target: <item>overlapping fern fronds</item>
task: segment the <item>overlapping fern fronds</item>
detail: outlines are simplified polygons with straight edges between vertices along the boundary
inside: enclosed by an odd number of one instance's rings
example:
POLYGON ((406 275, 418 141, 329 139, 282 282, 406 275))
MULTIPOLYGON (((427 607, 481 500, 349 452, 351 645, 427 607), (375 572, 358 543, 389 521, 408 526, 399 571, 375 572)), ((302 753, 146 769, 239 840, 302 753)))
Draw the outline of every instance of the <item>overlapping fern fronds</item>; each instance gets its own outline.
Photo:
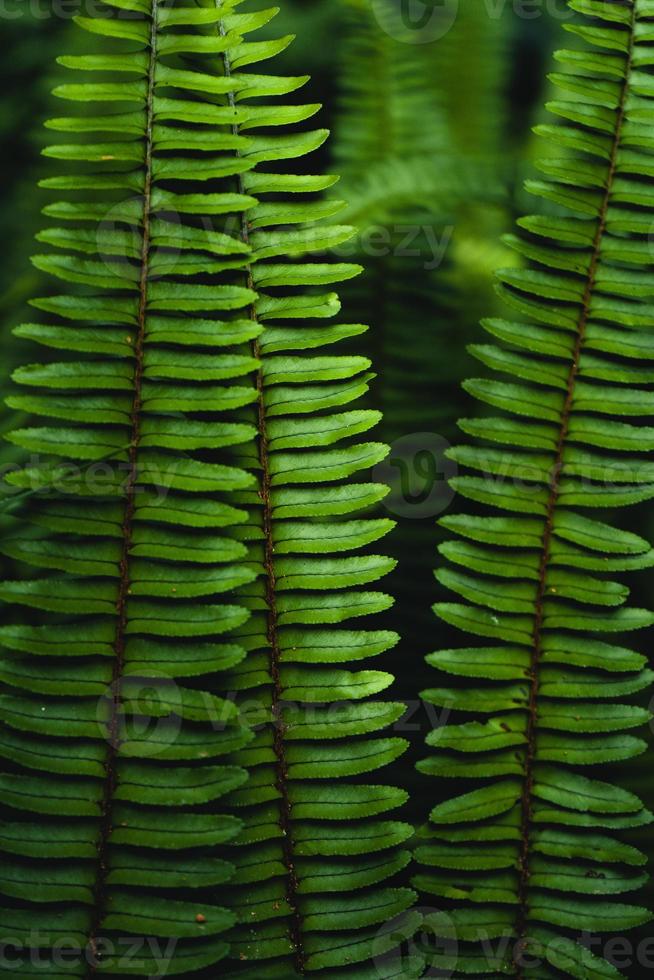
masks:
POLYGON ((98 17, 77 19, 81 28, 103 37, 106 53, 60 59, 79 76, 55 93, 89 111, 49 121, 65 138, 45 153, 64 165, 43 185, 61 197, 44 209, 53 224, 38 236, 47 249, 34 263, 66 284, 64 292, 33 301, 44 316, 17 331, 57 358, 18 369, 11 407, 36 416, 36 424, 13 431, 13 442, 37 457, 10 480, 30 495, 30 524, 3 545, 25 574, 0 586, 0 597, 13 606, 2 630, 2 825, 2 931, 16 947, 11 969, 26 977, 45 967, 50 978, 209 971, 231 952, 234 970, 262 978, 322 970, 324 975, 364 977, 373 956, 384 976, 397 976, 392 919, 413 904, 413 892, 383 885, 409 858, 399 847, 412 831, 385 815, 404 801, 402 791, 348 779, 377 769, 403 751, 401 739, 369 736, 397 719, 403 706, 371 700, 392 680, 385 672, 346 668, 386 650, 396 639, 387 632, 338 627, 349 618, 386 608, 388 596, 365 589, 391 566, 366 548, 387 531, 390 522, 343 519, 384 494, 385 487, 346 480, 383 456, 385 447, 355 439, 378 421, 378 413, 346 408, 367 386, 369 361, 323 353, 321 348, 365 329, 358 325, 322 326, 340 305, 323 287, 359 271, 354 266, 292 261, 297 255, 342 241, 348 229, 313 227, 326 208, 312 199, 332 178, 274 173, 277 161, 296 159, 322 145, 326 132, 278 132, 313 115, 318 106, 277 104, 307 81, 247 71, 286 47, 290 38, 262 43, 247 37, 276 11, 238 12, 239 0, 211 3, 109 0, 98 17), (253 734, 238 700, 254 693, 268 723, 253 734), (78 951, 62 966, 55 945, 63 935, 78 951))
POLYGON ((595 777, 592 768, 630 758, 643 752, 646 743, 633 732, 649 720, 649 711, 624 700, 652 683, 644 657, 609 637, 654 623, 652 613, 626 605, 628 590, 614 574, 652 566, 654 554, 642 536, 607 524, 596 512, 654 498, 652 367, 651 189, 654 172, 650 126, 654 116, 654 9, 644 0, 570 0, 571 8, 586 16, 568 28, 588 43, 582 49, 557 53, 565 72, 554 77, 564 96, 549 107, 564 123, 541 128, 549 140, 576 153, 543 163, 547 180, 530 182, 532 192, 561 206, 555 215, 526 217, 519 222, 526 234, 509 242, 530 261, 529 268, 500 273, 504 298, 517 314, 517 322, 495 318, 484 325, 495 343, 473 346, 472 353, 500 376, 468 381, 468 391, 502 415, 461 421, 462 430, 482 442, 452 451, 465 473, 454 482, 459 493, 493 512, 488 516, 451 516, 441 522, 458 537, 443 546, 438 580, 462 600, 437 604, 438 616, 487 644, 437 652, 428 659, 441 673, 440 685, 425 692, 426 701, 453 711, 451 723, 428 737, 434 753, 420 765, 423 772, 440 779, 463 778, 463 793, 436 805, 417 856, 425 868, 415 881, 424 892, 446 901, 447 913, 433 928, 455 931, 460 943, 453 975, 615 977, 620 971, 576 940, 624 931, 648 920, 649 913, 621 896, 643 885, 645 856, 619 839, 619 831, 647 824, 652 818, 635 795, 595 777), (488 940, 502 939, 497 955, 489 954, 488 940))

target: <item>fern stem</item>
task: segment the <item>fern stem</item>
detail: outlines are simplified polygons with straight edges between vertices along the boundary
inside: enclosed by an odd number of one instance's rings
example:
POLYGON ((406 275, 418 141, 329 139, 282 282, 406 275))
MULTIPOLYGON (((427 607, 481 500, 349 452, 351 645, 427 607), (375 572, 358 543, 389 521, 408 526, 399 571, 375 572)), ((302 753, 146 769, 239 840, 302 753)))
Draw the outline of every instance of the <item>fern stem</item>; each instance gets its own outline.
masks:
MULTIPOLYGON (((271 716, 273 728, 273 745, 276 761, 276 787, 280 795, 280 825, 282 833, 281 841, 284 865, 287 871, 286 896, 291 912, 291 940, 295 953, 295 965, 298 972, 304 976, 306 959, 303 946, 302 923, 298 903, 298 892, 299 884, 294 864, 292 825, 292 804, 290 799, 288 781, 288 766, 285 749, 286 726, 282 710, 283 690, 280 671, 281 655, 279 642, 276 600, 276 577, 275 573, 270 472, 262 371, 257 372, 257 405, 259 440, 259 457, 262 473, 260 494, 263 506, 264 558, 266 601, 268 609, 267 616, 267 639, 270 646, 270 663, 272 682, 271 716)), ((260 355, 260 345, 256 339, 252 344, 253 356, 258 359, 260 355)), ((249 229, 245 217, 243 223, 246 233, 249 229)))
POLYGON ((391 275, 390 264, 387 256, 382 256, 375 265, 374 270, 375 275, 374 296, 372 301, 371 322, 375 324, 376 329, 372 333, 372 351, 371 358, 376 367, 378 374, 378 389, 379 406, 385 418, 389 407, 387 403, 386 368, 386 346, 389 340, 387 314, 390 306, 389 281, 391 275))
POLYGON ((135 367, 133 381, 133 399, 130 416, 131 432, 128 459, 128 473, 125 485, 125 506, 122 525, 122 549, 119 567, 119 580, 117 604, 117 617, 107 737, 108 745, 105 768, 101 823, 98 841, 98 867, 94 891, 94 918, 90 933, 88 978, 94 976, 98 968, 97 943, 105 914, 109 845, 113 827, 113 801, 117 785, 117 759, 120 747, 120 733, 119 728, 128 618, 127 608, 131 583, 130 562, 138 473, 138 454, 140 440, 145 337, 147 313, 150 254, 150 220, 152 185, 154 106, 155 79, 157 56, 158 10, 159 0, 152 0, 151 14, 150 53, 147 84, 142 231, 137 329, 134 344, 135 367))
POLYGON ((626 56, 625 71, 616 118, 616 125, 608 167, 605 191, 601 206, 584 293, 558 438, 555 459, 551 473, 536 597, 536 607, 530 668, 530 687, 524 786, 522 800, 521 847, 519 867, 517 938, 514 964, 518 980, 524 979, 523 954, 528 946, 529 889, 534 788, 540 683, 539 669, 542 653, 544 610, 547 591, 547 578, 551 557, 554 521, 559 495, 564 456, 581 357, 584 347, 592 299, 617 166, 634 53, 636 17, 636 2, 632 0, 629 47, 626 56))
MULTIPOLYGON (((263 372, 261 368, 256 373, 258 450, 261 478, 259 493, 261 499, 264 540, 264 558, 266 613, 266 635, 270 650, 270 669, 272 682, 271 699, 271 719, 273 727, 273 749, 276 761, 276 788, 279 793, 279 823, 282 834, 281 841, 283 863, 286 870, 286 898, 291 914, 289 930, 296 972, 305 976, 306 956, 304 948, 302 920, 298 903, 299 883, 295 866, 292 825, 292 805, 289 793, 288 766, 285 747, 286 727, 282 711, 283 691, 281 676, 281 655, 278 628, 271 491, 271 484, 263 372)), ((241 219, 240 238, 248 246, 250 241, 250 225, 244 212, 241 219)), ((251 343, 252 356, 260 362, 262 354, 259 339, 255 338, 251 343)), ((248 288, 256 292, 251 262, 247 263, 246 272, 248 288)), ((230 57, 226 51, 222 56, 226 78, 232 76, 230 57)), ((242 175, 237 177, 239 194, 245 195, 247 191, 242 175)), ((256 307, 252 305, 248 314, 254 322, 259 322, 256 307)), ((237 108, 233 92, 229 92, 227 97, 231 109, 237 108)), ((239 127, 236 123, 232 125, 233 135, 239 135, 239 127)), ((221 35, 225 35, 225 26, 221 20, 219 27, 221 35)))

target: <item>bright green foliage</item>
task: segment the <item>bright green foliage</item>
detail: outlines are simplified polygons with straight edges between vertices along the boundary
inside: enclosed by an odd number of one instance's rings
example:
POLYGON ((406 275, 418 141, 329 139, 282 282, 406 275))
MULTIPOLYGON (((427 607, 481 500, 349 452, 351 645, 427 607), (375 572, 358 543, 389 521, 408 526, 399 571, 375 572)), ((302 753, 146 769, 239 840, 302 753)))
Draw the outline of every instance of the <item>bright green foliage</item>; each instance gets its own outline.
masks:
MULTIPOLYGON (((47 977, 179 974, 203 969, 226 972, 265 979, 321 970, 323 976, 368 978, 373 957, 382 976, 417 975, 422 964, 383 958, 398 942, 394 922, 414 901, 414 893, 385 881, 406 865, 409 827, 388 815, 405 800, 402 791, 349 778, 372 773, 402 753, 404 741, 378 733, 399 718, 404 706, 375 700, 393 678, 380 670, 347 668, 387 650, 395 634, 340 624, 389 607, 390 598, 367 588, 393 566, 370 547, 391 525, 355 516, 385 495, 385 487, 348 479, 384 458, 385 446, 357 439, 378 421, 378 413, 348 407, 368 387, 369 360, 324 352, 328 345, 363 332, 361 325, 325 325, 340 303, 325 287, 359 272, 354 265, 303 260, 346 239, 349 228, 316 226, 326 207, 313 198, 334 179, 272 172, 321 146, 327 133, 289 128, 315 114, 318 105, 277 104, 307 80, 252 73, 250 67, 275 55, 290 42, 248 40, 276 11, 239 13, 239 1, 109 0, 102 17, 77 19, 81 28, 103 37, 103 54, 60 58, 76 75, 55 93, 85 112, 48 121, 63 141, 45 151, 58 173, 43 183, 56 193, 35 265, 64 283, 63 292, 33 301, 44 316, 17 331, 47 349, 46 361, 16 370, 10 406, 37 417, 33 425, 13 431, 11 440, 39 458, 9 478, 31 504, 24 528, 2 546, 26 574, 0 586, 0 597, 12 605, 10 624, 2 627, 3 775, 1 912, 5 930, 27 947, 37 941, 46 957, 62 934, 80 948, 77 960, 49 961, 47 977), (120 959, 127 937, 142 938, 127 966, 120 959), (245 709, 255 699, 260 714, 251 720, 245 709)), ((30 977, 37 969, 26 951, 11 970, 30 977)))
POLYGON ((416 857, 424 867, 415 882, 426 894, 452 901, 446 917, 433 921, 435 931, 454 929, 461 943, 454 975, 507 973, 522 977, 616 977, 619 971, 573 941, 582 933, 618 933, 649 920, 649 913, 621 897, 644 883, 644 855, 619 841, 614 832, 648 823, 652 817, 634 795, 594 777, 591 767, 625 760, 645 750, 636 730, 650 721, 650 712, 624 699, 651 686, 644 657, 603 636, 653 624, 653 613, 625 605, 629 591, 614 574, 653 566, 654 553, 642 536, 604 524, 594 511, 653 499, 652 429, 639 421, 653 415, 651 320, 651 207, 654 38, 654 8, 644 0, 599 3, 571 0, 572 9, 591 16, 568 26, 589 45, 556 55, 567 71, 554 77, 564 96, 549 107, 565 124, 541 129, 564 155, 543 164, 547 180, 529 185, 537 195, 564 207, 520 222, 527 235, 509 241, 531 264, 500 274, 502 295, 521 322, 493 319, 484 324, 494 342, 473 347, 472 353, 500 376, 469 381, 468 391, 503 415, 461 421, 463 431, 484 441, 451 451, 464 472, 455 481, 457 492, 480 505, 475 516, 448 516, 441 523, 458 537, 443 546, 438 578, 457 598, 435 606, 440 618, 482 640, 483 646, 441 651, 428 658, 441 676, 424 696, 429 703, 452 712, 451 723, 430 733, 431 756, 420 764, 421 771, 440 780, 464 777, 463 792, 435 806, 416 857), (480 944, 492 936, 510 939, 495 960, 480 944))
MULTIPOLYGON (((401 848, 413 831, 392 816, 406 798, 405 792, 379 784, 375 771, 404 753, 405 740, 382 733, 401 717, 405 705, 376 699, 393 681, 387 672, 369 669, 370 660, 395 645, 396 635, 385 630, 369 630, 348 621, 387 610, 392 599, 369 588, 395 564, 376 552, 376 543, 393 525, 388 519, 363 519, 356 515, 380 502, 388 489, 365 480, 364 473, 387 455, 386 446, 359 439, 379 422, 379 412, 350 408, 368 388, 370 362, 364 357, 324 353, 331 345, 359 335, 366 329, 358 324, 330 324, 341 307, 335 294, 308 290, 355 276, 361 268, 347 263, 278 264, 281 256, 321 251, 350 237, 354 229, 331 225, 320 231, 310 222, 339 210, 339 205, 279 199, 279 192, 299 194, 330 185, 334 178, 247 174, 241 184, 261 199, 247 214, 243 234, 255 250, 248 274, 257 288, 283 287, 261 298, 253 315, 266 326, 254 349, 262 364, 258 377, 257 427, 260 435, 257 458, 242 461, 259 472, 259 489, 237 495, 238 503, 250 508, 251 520, 239 533, 250 544, 249 561, 259 574, 255 582, 239 590, 239 599, 253 615, 233 636, 248 650, 248 659, 230 673, 229 684, 258 730, 254 741, 235 760, 252 772, 249 784, 230 798, 246 825, 237 841, 235 906, 243 924, 231 934, 232 954, 241 964, 235 975, 271 979, 320 971, 323 977, 372 977, 370 959, 381 976, 416 975, 422 964, 393 956, 399 933, 410 934, 413 917, 402 918, 415 899, 412 890, 386 883, 409 863, 409 853, 401 848)), ((241 76, 238 61, 228 55, 225 67, 236 84, 241 76)), ((277 110, 291 122, 298 109, 277 110)))

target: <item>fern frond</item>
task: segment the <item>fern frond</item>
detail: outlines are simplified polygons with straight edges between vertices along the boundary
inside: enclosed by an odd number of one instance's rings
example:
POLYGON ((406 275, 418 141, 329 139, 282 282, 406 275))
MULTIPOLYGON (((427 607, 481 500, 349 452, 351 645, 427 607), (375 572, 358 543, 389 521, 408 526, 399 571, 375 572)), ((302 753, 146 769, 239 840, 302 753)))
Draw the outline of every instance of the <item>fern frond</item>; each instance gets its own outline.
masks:
MULTIPOLYGON (((387 817, 407 795, 392 787, 357 783, 402 753, 404 740, 379 734, 403 713, 404 705, 375 700, 393 679, 386 671, 347 669, 390 648, 397 638, 389 631, 338 627, 352 618, 385 610, 392 600, 367 588, 393 566, 389 559, 369 552, 391 523, 356 516, 386 493, 384 486, 349 479, 384 458, 386 447, 357 439, 378 421, 378 412, 348 408, 368 388, 369 360, 332 354, 322 349, 366 329, 357 324, 325 325, 340 303, 325 287, 359 272, 357 266, 297 261, 345 240, 350 229, 315 225, 326 206, 313 198, 335 178, 271 171, 320 147, 327 133, 283 130, 314 115, 319 106, 278 104, 307 80, 250 72, 291 40, 249 41, 275 11, 237 12, 240 0, 201 4, 158 0, 109 0, 99 17, 78 19, 78 25, 103 39, 103 53, 60 59, 82 79, 58 87, 59 97, 91 108, 47 123, 64 138, 45 152, 67 168, 43 183, 62 197, 44 209, 54 224, 38 236, 46 249, 34 264, 65 283, 65 292, 33 301, 46 317, 17 330, 57 358, 18 369, 10 405, 39 421, 11 433, 13 443, 38 457, 10 479, 28 493, 30 526, 2 545, 25 573, 0 585, 14 622, 1 628, 4 725, 0 750, 6 761, 0 847, 8 857, 0 888, 11 902, 0 914, 21 948, 15 970, 30 975, 35 930, 47 959, 63 931, 81 950, 66 977, 124 973, 116 944, 130 936, 140 941, 141 961, 128 972, 148 976, 162 971, 151 942, 173 942, 167 974, 209 970, 231 953, 237 975, 286 976, 321 970, 324 976, 370 976, 369 959, 387 977, 397 976, 395 923, 414 902, 414 892, 386 882, 406 865, 410 826, 387 817), (266 722, 253 736, 246 711, 254 698, 266 722)), ((408 962, 411 977, 422 969, 419 957, 408 962)))
MULTIPOLYGON (((368 390, 370 361, 360 356, 331 354, 329 348, 366 330, 359 324, 329 324, 341 309, 337 294, 314 290, 353 277, 361 268, 348 263, 305 262, 308 253, 322 252, 350 238, 353 228, 316 223, 334 210, 334 204, 307 200, 305 192, 329 187, 334 177, 274 175, 253 168, 240 178, 240 192, 256 194, 259 202, 245 213, 240 237, 252 249, 247 278, 261 293, 250 315, 265 328, 252 347, 258 361, 256 423, 259 438, 256 457, 243 457, 242 464, 257 474, 258 488, 235 497, 252 515, 238 535, 249 544, 249 562, 258 574, 257 581, 238 590, 239 599, 253 614, 233 635, 248 651, 248 657, 228 678, 241 706, 258 709, 259 726, 254 742, 234 758, 250 772, 250 782, 230 798, 246 827, 236 842, 240 847, 233 898, 242 925, 230 935, 235 976, 265 978, 297 976, 319 971, 327 977, 373 976, 368 960, 383 977, 397 975, 398 922, 410 934, 415 915, 404 916, 416 898, 412 890, 387 883, 409 863, 409 852, 401 846, 412 836, 412 827, 388 816, 406 800, 406 792, 379 784, 375 773, 405 752, 405 740, 384 734, 404 712, 404 704, 376 700, 393 680, 384 670, 348 670, 387 651, 398 639, 388 630, 368 630, 348 621, 387 610, 392 599, 368 588, 393 568, 392 560, 376 554, 374 545, 393 525, 389 520, 357 517, 384 497, 388 489, 359 477, 387 455, 387 446, 359 439, 379 422, 379 412, 349 407, 368 390)), ((242 75, 238 59, 224 53, 225 72, 238 89, 242 75)), ((420 956, 400 965, 411 977, 421 972, 420 956)), ((293 158, 315 148, 317 140, 299 143, 293 158)), ((276 110, 293 123, 294 108, 276 110)), ((240 139, 243 128, 237 121, 232 132, 240 139)), ((247 108, 248 91, 238 105, 247 108)))
POLYGON ((30 612, 1 628, 3 726, 0 751, 4 759, 2 847, 6 857, 0 890, 13 901, 1 914, 21 951, 15 969, 26 976, 33 966, 30 948, 38 942, 52 975, 57 970, 56 940, 73 937, 79 954, 66 975, 122 972, 120 941, 132 936, 140 947, 134 973, 158 972, 156 948, 143 939, 175 944, 166 972, 182 973, 215 963, 227 954, 224 935, 236 918, 213 893, 234 870, 215 850, 238 833, 241 823, 226 811, 221 799, 244 782, 248 774, 225 758, 252 738, 216 679, 245 656, 245 650, 221 637, 248 617, 248 610, 223 596, 255 575, 242 560, 247 551, 227 531, 246 515, 225 498, 255 482, 249 473, 214 457, 220 448, 255 438, 254 428, 229 418, 230 411, 255 399, 251 377, 258 362, 239 348, 257 331, 246 313, 255 293, 230 282, 224 271, 242 267, 249 250, 239 239, 197 225, 191 215, 240 210, 254 203, 250 197, 186 191, 194 180, 230 175, 243 167, 231 154, 232 139, 199 127, 215 110, 186 96, 226 88, 224 79, 175 66, 175 52, 212 53, 241 42, 236 21, 226 38, 208 38, 193 26, 205 22, 196 7, 173 9, 155 0, 115 1, 96 19, 77 18, 79 26, 108 40, 118 53, 60 59, 84 79, 59 86, 61 99, 89 104, 89 115, 57 117, 47 124, 66 140, 45 150, 46 156, 67 164, 63 174, 43 182, 63 197, 44 209, 54 223, 37 237, 55 250, 35 257, 35 266, 65 283, 65 291, 32 302, 48 319, 18 327, 17 335, 44 345, 57 359, 20 368, 13 374, 22 391, 8 399, 12 407, 39 417, 39 424, 12 431, 11 441, 40 460, 10 476, 10 483, 29 490, 56 486, 60 492, 34 505, 30 518, 41 533, 26 531, 3 541, 3 552, 37 573, 0 585, 2 599, 30 612))
POLYGON ((545 161, 546 180, 529 185, 536 194, 561 206, 557 214, 521 219, 525 235, 509 241, 531 264, 500 273, 501 293, 521 322, 493 319, 484 325, 496 343, 473 346, 471 353, 501 376, 468 381, 468 391, 502 415, 461 421, 462 430, 483 442, 453 450, 452 456, 466 472, 453 482, 459 494, 482 506, 482 515, 450 516, 441 523, 458 537, 443 545, 438 580, 459 598, 434 607, 442 620, 492 645, 440 651, 428 658, 444 679, 423 694, 428 702, 453 712, 452 723, 431 733, 427 741, 436 750, 419 768, 433 777, 466 779, 463 794, 436 804, 417 856, 425 868, 415 881, 424 892, 449 901, 446 920, 462 942, 454 975, 508 973, 517 976, 619 976, 617 969, 576 942, 583 933, 620 933, 651 918, 646 910, 620 897, 643 884, 645 856, 616 839, 616 831, 647 824, 652 818, 635 795, 587 774, 589 766, 619 762, 642 753, 646 743, 633 732, 650 720, 649 711, 622 700, 650 687, 652 676, 642 655, 601 637, 652 625, 652 612, 626 606, 628 590, 613 574, 652 566, 654 553, 642 536, 599 521, 594 512, 654 498, 651 428, 643 423, 653 411, 650 327, 652 293, 648 187, 654 173, 647 124, 652 118, 654 35, 651 6, 641 0, 599 3, 571 0, 571 8, 591 18, 568 28, 589 43, 583 50, 558 53, 568 72, 554 78, 565 94, 549 108, 566 123, 541 129, 552 144, 576 149, 575 156, 545 161), (481 944, 491 936, 509 939, 508 950, 492 961, 481 944))

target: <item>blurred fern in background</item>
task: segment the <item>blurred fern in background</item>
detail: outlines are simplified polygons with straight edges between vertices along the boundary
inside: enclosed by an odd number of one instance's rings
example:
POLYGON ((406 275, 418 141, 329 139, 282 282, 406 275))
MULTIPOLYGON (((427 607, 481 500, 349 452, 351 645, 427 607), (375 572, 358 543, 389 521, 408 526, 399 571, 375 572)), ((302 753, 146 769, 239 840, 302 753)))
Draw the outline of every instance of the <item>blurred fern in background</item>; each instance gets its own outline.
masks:
MULTIPOLYGON (((437 537, 433 518, 442 504, 444 468, 442 449, 455 437, 457 413, 463 408, 460 384, 467 372, 466 342, 475 336, 480 312, 493 301, 492 269, 507 262, 498 237, 509 221, 510 181, 517 167, 506 153, 506 121, 510 113, 507 88, 510 72, 511 24, 506 15, 492 20, 484 3, 478 0, 459 6, 452 0, 441 7, 443 35, 430 43, 414 44, 414 38, 387 30, 394 25, 392 0, 338 0, 342 20, 339 81, 332 168, 343 176, 335 191, 350 204, 341 218, 359 229, 353 258, 364 266, 364 274, 346 287, 346 299, 355 313, 372 323, 370 353, 378 374, 374 389, 375 405, 384 412, 383 433, 394 449, 383 476, 393 487, 385 505, 401 520, 390 542, 399 564, 390 584, 397 600, 388 622, 402 637, 395 659, 402 696, 415 704, 415 683, 427 682, 418 665, 418 652, 427 653, 434 585, 432 570, 437 537), (411 656, 411 670, 398 669, 411 656)), ((414 712, 408 724, 430 724, 422 712, 414 712)))

